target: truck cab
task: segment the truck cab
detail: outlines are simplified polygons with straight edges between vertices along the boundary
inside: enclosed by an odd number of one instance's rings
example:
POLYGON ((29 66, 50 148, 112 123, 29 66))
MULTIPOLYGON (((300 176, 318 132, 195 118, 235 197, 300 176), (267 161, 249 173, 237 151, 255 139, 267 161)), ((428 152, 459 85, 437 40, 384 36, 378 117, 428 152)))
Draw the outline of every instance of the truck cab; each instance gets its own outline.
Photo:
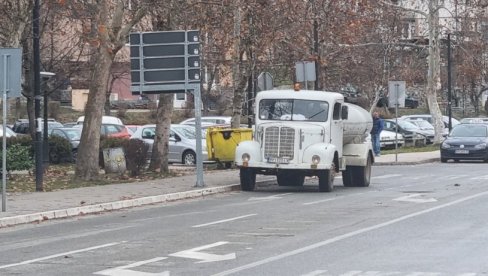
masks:
POLYGON ((344 96, 338 93, 319 91, 272 90, 260 92, 256 97, 255 114, 255 130, 252 141, 243 141, 236 147, 235 164, 240 167, 241 185, 242 190, 254 190, 256 174, 276 175, 279 186, 302 186, 306 176, 319 176, 319 191, 328 192, 333 191, 333 181, 336 173, 343 170, 347 179, 343 182, 347 186, 369 186, 371 164, 374 160, 370 143, 364 142, 371 129, 372 123, 370 114, 362 108, 344 102, 344 96))

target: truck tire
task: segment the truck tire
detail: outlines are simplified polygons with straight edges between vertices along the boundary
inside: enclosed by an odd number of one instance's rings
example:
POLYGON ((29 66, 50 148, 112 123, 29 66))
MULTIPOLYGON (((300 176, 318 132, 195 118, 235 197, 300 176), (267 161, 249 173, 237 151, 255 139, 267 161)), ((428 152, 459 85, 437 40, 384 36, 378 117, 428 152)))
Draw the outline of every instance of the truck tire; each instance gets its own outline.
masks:
POLYGON ((282 171, 277 174, 277 181, 279 186, 303 186, 305 178, 306 177, 302 174, 298 172, 288 171, 282 171))
POLYGON ((353 182, 352 169, 351 171, 350 166, 347 166, 345 171, 342 172, 342 178, 344 187, 355 187, 354 183, 353 182))
POLYGON ((366 166, 348 166, 347 170, 350 170, 352 180, 353 178, 355 183, 350 185, 354 185, 357 187, 367 187, 370 185, 371 173, 371 159, 368 155, 367 163, 366 166))
POLYGON ((320 171, 318 174, 319 180, 319 192, 332 192, 333 188, 333 184, 335 173, 334 163, 332 166, 329 170, 320 171))
POLYGON ((254 170, 250 168, 241 168, 240 171, 240 176, 241 190, 244 191, 253 191, 255 188, 256 178, 256 174, 254 170))

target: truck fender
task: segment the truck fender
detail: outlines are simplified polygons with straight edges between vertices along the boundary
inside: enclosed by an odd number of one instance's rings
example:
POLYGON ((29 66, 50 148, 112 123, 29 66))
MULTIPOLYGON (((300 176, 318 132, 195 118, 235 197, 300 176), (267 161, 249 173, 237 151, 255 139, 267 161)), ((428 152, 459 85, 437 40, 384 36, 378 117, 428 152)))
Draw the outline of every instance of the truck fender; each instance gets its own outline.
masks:
POLYGON ((254 141, 242 141, 237 145, 235 153, 235 161, 236 165, 242 165, 242 155, 245 153, 249 154, 250 158, 248 163, 260 162, 262 161, 260 148, 260 144, 258 142, 254 141))
POLYGON ((334 145, 330 144, 321 143, 317 143, 310 146, 305 149, 303 154, 302 161, 304 163, 311 163, 312 161, 312 156, 316 155, 320 156, 320 164, 324 164, 329 165, 330 163, 331 165, 334 160, 334 156, 337 151, 336 147, 334 145))
MULTIPOLYGON (((361 166, 363 167, 367 165, 367 161, 368 157, 373 156, 372 151, 372 147, 371 143, 364 143, 360 144, 350 144, 344 145, 343 152, 343 157, 345 161, 345 166, 361 166)), ((374 162, 374 158, 372 157, 371 162, 374 162)))

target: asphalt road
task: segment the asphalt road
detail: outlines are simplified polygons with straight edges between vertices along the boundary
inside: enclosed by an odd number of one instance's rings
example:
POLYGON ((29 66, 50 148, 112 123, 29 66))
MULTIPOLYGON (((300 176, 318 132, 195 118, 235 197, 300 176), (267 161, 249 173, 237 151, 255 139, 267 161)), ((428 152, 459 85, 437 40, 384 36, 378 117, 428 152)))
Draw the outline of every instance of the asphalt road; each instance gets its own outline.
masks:
POLYGON ((238 192, 199 199, 83 217, 4 229, 0 229, 0 275, 114 275, 118 276, 185 275, 301 275, 305 276, 328 275, 458 275, 467 276, 488 274, 488 224, 486 217, 488 210, 488 172, 486 163, 434 163, 414 166, 385 166, 373 168, 372 185, 368 188, 343 188, 340 178, 336 178, 334 193, 318 193, 316 179, 308 179, 304 188, 274 186, 275 179, 261 183, 257 192, 238 192))

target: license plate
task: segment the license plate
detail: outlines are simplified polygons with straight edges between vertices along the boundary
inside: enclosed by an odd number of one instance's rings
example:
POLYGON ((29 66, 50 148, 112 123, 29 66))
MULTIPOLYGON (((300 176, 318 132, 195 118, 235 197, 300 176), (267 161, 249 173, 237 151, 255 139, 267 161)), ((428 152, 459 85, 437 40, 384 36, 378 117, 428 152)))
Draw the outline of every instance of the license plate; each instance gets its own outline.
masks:
POLYGON ((455 150, 455 154, 469 154, 469 150, 455 150))
POLYGON ((281 158, 271 157, 269 159, 268 157, 268 162, 271 163, 287 164, 289 163, 289 159, 285 158, 281 158))

